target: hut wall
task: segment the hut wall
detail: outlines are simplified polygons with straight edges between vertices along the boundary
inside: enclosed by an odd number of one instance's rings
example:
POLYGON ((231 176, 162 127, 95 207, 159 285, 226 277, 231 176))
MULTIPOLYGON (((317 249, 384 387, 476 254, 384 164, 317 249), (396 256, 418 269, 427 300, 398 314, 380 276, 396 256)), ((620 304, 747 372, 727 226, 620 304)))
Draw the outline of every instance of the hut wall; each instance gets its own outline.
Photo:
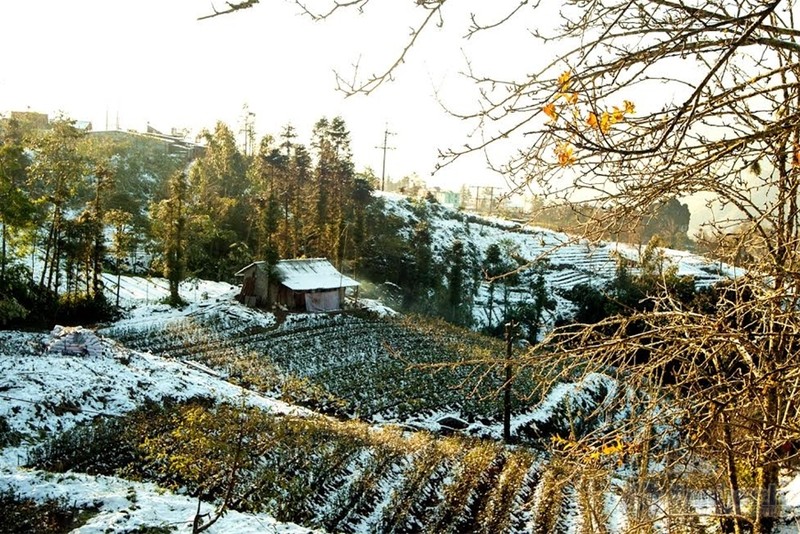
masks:
POLYGON ((256 272, 255 290, 254 293, 257 297, 258 301, 258 305, 264 306, 270 304, 269 293, 269 282, 267 273, 259 269, 256 272))
POLYGON ((340 293, 339 289, 332 289, 334 290, 310 292, 305 293, 305 307, 308 312, 320 312, 333 311, 341 309, 340 300, 340 293))

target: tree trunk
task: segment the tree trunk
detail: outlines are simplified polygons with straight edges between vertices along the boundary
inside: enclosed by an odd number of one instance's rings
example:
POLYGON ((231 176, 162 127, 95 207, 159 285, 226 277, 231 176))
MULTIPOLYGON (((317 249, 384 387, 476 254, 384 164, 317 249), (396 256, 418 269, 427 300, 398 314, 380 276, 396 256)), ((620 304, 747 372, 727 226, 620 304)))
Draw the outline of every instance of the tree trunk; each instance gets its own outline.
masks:
POLYGON ((93 298, 96 300, 102 296, 102 285, 101 281, 102 267, 102 242, 103 238, 102 233, 102 226, 98 220, 99 232, 95 237, 93 252, 93 298))
POLYGON ((43 290, 45 287, 45 281, 48 270, 48 266, 50 261, 51 245, 52 245, 54 228, 53 224, 51 223, 45 243, 45 247, 42 268, 42 272, 40 278, 39 287, 43 290))
POLYGON ((4 220, 2 222, 2 242, 2 250, 0 253, 1 256, 0 261, 0 283, 5 287, 6 277, 7 247, 7 227, 4 220))
POLYGON ((775 454, 774 430, 778 406, 776 386, 770 384, 764 394, 765 407, 764 412, 763 431, 761 437, 761 450, 759 451, 758 466, 756 470, 756 488, 758 492, 756 506, 756 512, 753 527, 753 534, 767 534, 772 531, 778 511, 777 503, 778 471, 775 454))
POLYGON ((118 258, 116 268, 117 272, 116 295, 116 300, 115 305, 118 309, 119 307, 120 295, 120 284, 121 276, 120 265, 120 261, 118 258))
POLYGON ((735 534, 742 534, 743 525, 741 520, 742 516, 741 506, 740 491, 737 468, 735 464, 730 425, 728 419, 727 414, 723 413, 723 423, 722 427, 725 452, 726 469, 728 480, 728 488, 731 494, 731 500, 733 512, 733 525, 735 534))
POLYGON ((510 421, 511 417, 511 399, 513 372, 511 360, 513 347, 513 330, 515 326, 514 322, 510 322, 505 325, 506 347, 505 382, 503 387, 504 393, 503 428, 503 438, 505 443, 509 443, 511 440, 510 421))

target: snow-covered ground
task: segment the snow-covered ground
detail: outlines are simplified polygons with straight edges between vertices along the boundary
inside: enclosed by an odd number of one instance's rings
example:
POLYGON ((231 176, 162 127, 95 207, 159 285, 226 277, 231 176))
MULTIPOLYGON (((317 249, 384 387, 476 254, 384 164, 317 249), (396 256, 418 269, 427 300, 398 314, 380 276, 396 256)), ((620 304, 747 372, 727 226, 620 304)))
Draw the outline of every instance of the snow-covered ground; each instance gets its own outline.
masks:
MULTIPOLYGON (((0 332, 0 416, 25 437, 21 446, 0 449, 0 492, 11 488, 20 496, 42 500, 56 498, 77 505, 100 509, 78 532, 107 532, 130 531, 142 526, 176 527, 177 531, 190 531, 197 504, 196 500, 147 483, 139 483, 119 478, 75 473, 55 474, 24 468, 28 448, 45 437, 100 415, 119 416, 148 400, 212 397, 220 401, 243 402, 276 413, 307 413, 300 409, 227 383, 217 372, 199 365, 130 350, 102 336, 103 328, 97 331, 65 330, 53 333, 0 332)), ((491 244, 510 240, 519 255, 531 261, 546 256, 556 268, 546 271, 546 281, 551 291, 584 281, 600 284, 612 278, 619 255, 636 261, 640 251, 634 247, 611 243, 589 244, 549 230, 525 230, 498 224, 494 226, 439 218, 434 226, 434 250, 439 257, 457 240, 467 236, 482 255, 491 244)), ((169 295, 166 280, 122 276, 119 295, 127 316, 109 327, 116 329, 149 330, 198 317, 224 325, 227 329, 270 328, 277 324, 274 314, 241 306, 232 299, 239 289, 229 284, 191 280, 181 285, 181 296, 189 303, 179 310, 160 303, 169 295)), ((592 376, 586 383, 558 385, 533 412, 513 421, 514 428, 544 422, 553 409, 567 398, 578 401, 595 382, 613 393, 614 386, 606 377, 592 376)), ((312 531, 292 524, 279 523, 267 514, 246 514, 230 511, 211 528, 209 532, 263 532, 296 533, 312 531)), ((741 274, 728 267, 685 252, 664 250, 665 259, 677 265, 679 274, 692 275, 703 284, 741 274)), ((780 492, 788 523, 780 527, 784 533, 800 531, 800 524, 790 522, 800 517, 800 477, 787 482, 780 492)), ((482 323, 487 289, 483 284, 476 299, 475 317, 482 323)), ((361 299, 360 304, 385 316, 396 313, 379 302, 361 299)), ((401 200, 391 199, 390 208, 403 217, 414 217, 401 200)), ((112 300, 116 290, 116 276, 105 274, 105 284, 112 300)), ((284 325, 308 319, 289 316, 284 325)), ((204 502, 202 512, 213 511, 213 504, 204 502)), ((500 428, 490 428, 488 434, 499 435, 500 428)), ((615 518, 615 524, 624 525, 624 516, 615 518)))
MULTIPOLYGON (((173 527, 179 532, 190 532, 197 505, 196 499, 167 491, 153 484, 134 482, 120 478, 73 473, 55 474, 23 467, 28 447, 47 436, 99 415, 121 415, 148 399, 157 400, 168 396, 177 399, 201 396, 250 404, 275 413, 303 413, 302 409, 242 389, 223 380, 212 370, 127 349, 88 330, 62 329, 53 333, 0 332, 0 412, 14 429, 25 436, 22 446, 5 448, 0 453, 0 491, 13 489, 18 495, 38 500, 61 499, 71 504, 100 510, 78 532, 92 533, 130 531, 143 526, 173 527)), ((267 327, 275 324, 273 315, 243 307, 231 299, 236 289, 230 287, 217 293, 210 292, 219 285, 199 283, 198 294, 209 293, 179 310, 167 309, 163 305, 129 300, 130 314, 118 324, 135 329, 156 323, 163 325, 200 315, 267 327)), ((210 532, 258 532, 299 533, 312 531, 296 525, 277 522, 268 514, 247 514, 230 511, 211 528, 210 532)), ((613 393, 614 387, 605 376, 590 376, 584 384, 560 384, 527 418, 513 421, 515 427, 543 421, 568 395, 574 402, 596 383, 613 393)), ((788 522, 778 527, 781 533, 797 532, 794 516, 800 517, 800 478, 788 482, 780 493, 788 522)), ((624 525, 624 517, 618 505, 614 524, 624 525)), ((213 503, 204 503, 201 512, 213 512, 213 503)), ((132 286, 150 282, 126 280, 132 286)))
MULTIPOLYGON (((258 395, 222 380, 212 370, 129 350, 86 330, 66 329, 54 334, 0 332, 0 413, 14 430, 23 434, 22 446, 4 448, 0 454, 0 491, 12 489, 20 496, 38 500, 59 499, 78 506, 99 508, 99 512, 77 531, 83 533, 125 532, 144 526, 174 527, 180 532, 190 531, 197 505, 196 499, 169 492, 148 483, 139 483, 113 477, 69 473, 56 474, 20 467, 25 462, 27 448, 45 437, 100 415, 117 416, 131 410, 148 399, 208 397, 256 406, 271 412, 302 414, 304 410, 258 395)), ((213 283, 197 283, 197 293, 204 296, 180 311, 163 309, 157 304, 140 303, 126 321, 131 325, 180 318, 215 305, 219 315, 248 316, 252 311, 229 301, 230 288, 213 283)), ((279 523, 266 514, 246 514, 230 511, 211 527, 210 532, 256 532, 303 533, 312 531, 295 525, 279 523)), ((126 280, 131 293, 150 298, 149 291, 135 293, 148 284, 159 288, 159 282, 126 280)), ((212 503, 204 503, 202 513, 214 510, 212 503)))
MULTIPOLYGON (((79 328, 56 328, 52 333, 0 332, 0 412, 12 429, 23 436, 22 445, 0 450, 0 491, 12 490, 19 496, 41 501, 57 499, 78 507, 100 509, 77 533, 127 532, 145 526, 161 526, 189 532, 198 507, 196 499, 167 491, 153 484, 135 482, 115 477, 71 473, 55 474, 24 467, 28 449, 48 436, 99 416, 119 416, 150 400, 204 397, 256 406, 273 413, 309 414, 307 410, 256 394, 225 381, 214 371, 196 363, 176 361, 128 349, 92 331, 79 328)), ((239 289, 224 283, 191 281, 181 286, 181 295, 188 304, 179 310, 160 303, 169 293, 165 280, 134 277, 121 277, 121 303, 127 310, 125 318, 109 326, 119 329, 150 329, 154 326, 165 328, 197 316, 218 321, 226 328, 270 327, 275 325, 274 314, 241 306, 232 299, 239 289)), ((268 514, 249 514, 229 511, 208 531, 222 533, 305 533, 314 531, 297 525, 278 522, 268 514)), ((375 301, 365 301, 361 305, 382 314, 396 313, 375 301)), ((214 512, 213 503, 203 503, 201 513, 214 512)), ((114 292, 116 277, 105 281, 110 292, 114 292)))

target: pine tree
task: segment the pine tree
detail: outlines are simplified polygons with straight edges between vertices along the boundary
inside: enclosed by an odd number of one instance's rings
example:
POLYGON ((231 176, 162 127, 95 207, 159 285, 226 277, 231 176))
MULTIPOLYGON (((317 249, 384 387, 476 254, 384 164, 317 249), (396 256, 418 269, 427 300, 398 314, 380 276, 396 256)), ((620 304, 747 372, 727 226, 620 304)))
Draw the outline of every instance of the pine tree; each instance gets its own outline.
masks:
POLYGON ((16 120, 11 119, 6 122, 0 130, 0 224, 2 228, 0 236, 0 287, 5 288, 6 272, 8 262, 8 245, 10 229, 27 227, 32 225, 33 221, 34 207, 27 190, 26 183, 28 176, 28 168, 32 162, 25 150, 22 129, 16 120))
POLYGON ((244 243, 247 239, 246 193, 247 189, 246 161, 237 148, 233 132, 223 122, 218 122, 213 133, 203 132, 207 145, 205 153, 191 168, 189 175, 191 195, 187 203, 187 211, 191 213, 194 227, 191 253, 187 259, 189 268, 198 275, 217 280, 229 278, 236 266, 231 264, 231 244, 244 243))
POLYGON ((431 308, 435 309, 435 303, 434 299, 439 289, 440 272, 434 260, 432 248, 433 239, 428 219, 421 219, 413 229, 413 235, 410 245, 410 260, 401 274, 400 284, 403 289, 403 307, 407 309, 426 313, 430 313, 431 308))
POLYGON ((320 119, 315 125, 313 134, 314 139, 312 144, 317 151, 317 166, 315 174, 315 189, 314 194, 317 210, 316 224, 318 235, 316 246, 316 253, 329 257, 337 265, 341 267, 345 245, 345 214, 346 204, 350 201, 355 175, 350 146, 349 133, 342 117, 336 117, 330 121, 325 118, 320 119))
POLYGON ((131 223, 133 219, 133 215, 131 213, 116 209, 108 210, 104 215, 104 222, 112 227, 113 231, 112 238, 112 255, 115 260, 115 268, 117 277, 115 306, 119 308, 120 296, 120 291, 121 269, 122 261, 128 256, 133 240, 131 223))
POLYGON ((278 195, 276 188, 276 175, 277 171, 274 166, 274 159, 279 150, 274 144, 274 139, 268 135, 261 140, 258 151, 252 161, 248 171, 249 185, 249 203, 248 216, 249 220, 248 241, 257 259, 263 259, 268 255, 277 254, 276 242, 281 216, 278 195))
POLYGON ((312 158, 307 148, 303 145, 294 145, 290 168, 290 180, 287 184, 292 188, 287 197, 287 204, 293 214, 291 232, 287 231, 287 235, 291 236, 285 256, 296 257, 303 255, 311 255, 311 244, 314 238, 315 219, 313 210, 308 209, 309 199, 313 197, 312 168, 312 158))
POLYGON ((442 316, 451 322, 464 326, 470 326, 473 321, 471 306, 472 302, 471 295, 466 276, 467 272, 464 243, 459 240, 455 240, 447 256, 447 263, 449 267, 447 274, 447 291, 442 312, 442 316))
POLYGON ((186 238, 187 224, 186 201, 188 193, 188 182, 184 172, 175 172, 168 182, 169 197, 155 205, 155 217, 156 235, 161 236, 162 242, 163 263, 164 275, 168 278, 170 292, 169 301, 170 305, 177 306, 182 302, 179 292, 179 285, 184 276, 186 265, 186 238))
POLYGON ((104 297, 102 290, 102 266, 105 249, 104 223, 105 205, 105 196, 109 190, 114 188, 114 178, 112 172, 107 164, 103 163, 97 165, 94 175, 94 196, 86 211, 87 215, 88 230, 92 238, 91 255, 92 281, 92 298, 96 301, 102 301, 104 297))
POLYGON ((81 180, 87 172, 87 159, 78 151, 78 143, 86 133, 74 127, 74 121, 64 118, 59 118, 53 122, 50 129, 39 133, 33 144, 36 156, 31 168, 31 175, 33 179, 33 188, 49 210, 49 221, 44 246, 44 260, 39 284, 41 288, 57 292, 58 288, 60 272, 59 266, 62 258, 61 240, 67 204, 74 196, 81 180))

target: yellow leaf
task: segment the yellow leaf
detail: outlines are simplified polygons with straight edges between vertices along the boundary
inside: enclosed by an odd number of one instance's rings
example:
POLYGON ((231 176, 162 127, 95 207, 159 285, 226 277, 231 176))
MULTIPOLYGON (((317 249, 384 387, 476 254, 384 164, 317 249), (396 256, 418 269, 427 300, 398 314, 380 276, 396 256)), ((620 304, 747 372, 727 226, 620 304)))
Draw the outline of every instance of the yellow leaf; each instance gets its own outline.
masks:
POLYGON ((634 113, 635 112, 635 108, 634 104, 630 101, 626 100, 624 100, 623 104, 625 113, 630 114, 634 113))
POLYGON ((550 119, 554 121, 557 119, 558 115, 556 108, 554 103, 549 103, 544 106, 543 111, 550 119))
POLYGON ((555 152, 560 166, 565 167, 573 164, 575 160, 573 147, 569 143, 565 142, 561 142, 555 147, 555 152))
POLYGON ((576 104, 578 101, 578 93, 574 92, 565 97, 567 98, 566 99, 569 104, 576 104))
POLYGON ((611 121, 611 117, 608 112, 603 112, 601 116, 600 123, 600 129, 602 133, 609 133, 612 122, 611 121))
POLYGON ((596 115, 594 112, 590 112, 586 120, 586 123, 592 128, 597 129, 599 126, 598 120, 596 115))
POLYGON ((561 92, 566 92, 569 87, 571 75, 571 71, 565 71, 559 76, 558 81, 559 86, 561 92))

